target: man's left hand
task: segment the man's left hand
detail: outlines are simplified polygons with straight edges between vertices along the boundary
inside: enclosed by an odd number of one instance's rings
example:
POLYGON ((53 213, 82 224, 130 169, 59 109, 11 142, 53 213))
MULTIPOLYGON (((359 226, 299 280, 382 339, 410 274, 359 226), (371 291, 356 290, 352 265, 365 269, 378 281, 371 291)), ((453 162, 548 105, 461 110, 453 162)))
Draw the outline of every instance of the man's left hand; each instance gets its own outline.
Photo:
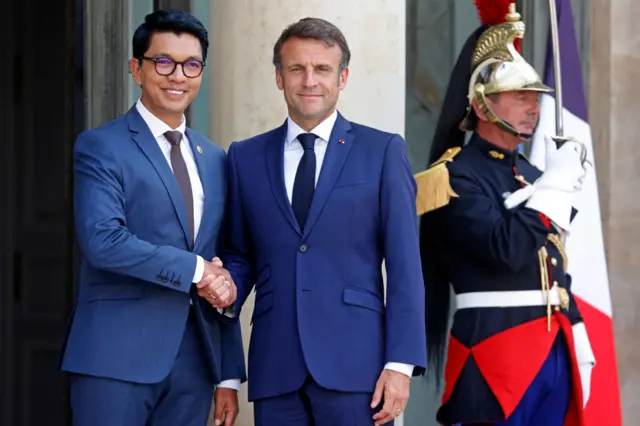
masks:
POLYGON ((233 426, 239 412, 238 397, 236 389, 218 387, 215 392, 214 399, 214 420, 216 426, 224 425, 225 426, 233 426))
POLYGON ((372 409, 376 407, 384 400, 384 404, 381 410, 373 416, 376 426, 385 424, 393 420, 401 414, 405 409, 409 398, 410 390, 410 377, 402 373, 385 369, 381 374, 377 382, 371 405, 372 409))

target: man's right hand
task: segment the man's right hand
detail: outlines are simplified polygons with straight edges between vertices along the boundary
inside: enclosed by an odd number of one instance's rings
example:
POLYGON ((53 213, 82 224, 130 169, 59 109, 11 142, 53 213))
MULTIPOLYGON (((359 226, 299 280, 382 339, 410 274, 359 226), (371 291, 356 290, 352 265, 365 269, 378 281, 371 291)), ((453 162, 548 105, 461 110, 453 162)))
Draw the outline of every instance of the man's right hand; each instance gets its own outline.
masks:
POLYGON ((581 190, 585 178, 587 173, 587 167, 585 167, 586 153, 584 145, 574 139, 570 139, 563 142, 561 147, 557 148, 556 141, 550 137, 545 137, 546 149, 545 171, 535 183, 538 188, 545 188, 562 191, 568 193, 573 193, 581 190))
POLYGON ((203 278, 200 282, 196 283, 198 295, 206 299, 214 308, 226 308, 235 302, 237 295, 237 289, 228 271, 222 267, 222 262, 216 257, 210 262, 204 262, 204 269, 203 278))

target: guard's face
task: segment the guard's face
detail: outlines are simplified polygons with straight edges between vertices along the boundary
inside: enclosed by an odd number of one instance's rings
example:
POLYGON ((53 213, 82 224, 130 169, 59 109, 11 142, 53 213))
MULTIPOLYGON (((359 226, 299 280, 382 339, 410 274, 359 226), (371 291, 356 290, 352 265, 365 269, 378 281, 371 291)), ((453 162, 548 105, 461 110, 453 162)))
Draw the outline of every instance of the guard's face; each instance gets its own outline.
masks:
POLYGON ((194 36, 185 33, 178 35, 170 32, 153 34, 149 48, 144 54, 145 58, 151 58, 156 60, 143 59, 141 64, 137 58, 130 60, 130 69, 135 82, 141 86, 142 92, 141 99, 145 106, 154 114, 165 121, 170 121, 180 120, 184 112, 196 96, 202 82, 202 52, 199 40, 194 36), (173 61, 185 61, 184 68, 173 61))
POLYGON ((282 71, 276 69, 276 80, 279 89, 283 91, 289 114, 293 120, 299 123, 320 122, 334 111, 341 91, 346 85, 348 74, 348 69, 340 71, 341 49, 335 44, 331 47, 327 47, 324 42, 310 39, 291 38, 285 42, 281 50, 282 71))
POLYGON ((509 91, 500 93, 493 99, 487 98, 489 104, 498 117, 515 127, 518 132, 527 134, 531 134, 535 131, 539 117, 540 109, 540 97, 538 92, 530 91, 509 91))

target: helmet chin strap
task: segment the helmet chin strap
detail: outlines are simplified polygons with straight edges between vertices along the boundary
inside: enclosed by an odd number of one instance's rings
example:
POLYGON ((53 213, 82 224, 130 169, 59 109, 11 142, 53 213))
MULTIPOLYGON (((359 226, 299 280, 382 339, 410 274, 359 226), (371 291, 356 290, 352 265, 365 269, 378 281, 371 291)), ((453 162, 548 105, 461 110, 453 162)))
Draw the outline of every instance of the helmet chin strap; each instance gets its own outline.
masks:
POLYGON ((493 122, 501 129, 517 137, 529 140, 533 138, 533 133, 528 133, 518 132, 512 125, 496 116, 497 120, 493 122))

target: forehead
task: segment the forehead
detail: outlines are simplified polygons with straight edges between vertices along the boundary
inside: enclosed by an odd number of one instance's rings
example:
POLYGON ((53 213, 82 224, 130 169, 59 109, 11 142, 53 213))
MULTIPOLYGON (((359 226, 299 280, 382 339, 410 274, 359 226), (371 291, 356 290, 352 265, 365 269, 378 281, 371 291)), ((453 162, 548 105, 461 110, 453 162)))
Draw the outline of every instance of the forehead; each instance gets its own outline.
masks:
POLYGON ((287 40, 283 45, 281 51, 281 58, 283 63, 339 63, 341 56, 341 51, 336 42, 332 46, 328 46, 324 41, 312 39, 305 39, 294 37, 287 40))
POLYGON ((506 100, 520 98, 518 99, 526 98, 524 99, 534 100, 538 99, 540 93, 535 91, 525 90, 519 90, 515 91, 508 91, 500 93, 500 98, 506 100))
POLYGON ((151 37, 149 47, 146 54, 160 54, 167 55, 174 59, 178 60, 190 58, 202 58, 202 50, 200 42, 198 38, 188 33, 176 34, 172 32, 154 32, 151 37))

